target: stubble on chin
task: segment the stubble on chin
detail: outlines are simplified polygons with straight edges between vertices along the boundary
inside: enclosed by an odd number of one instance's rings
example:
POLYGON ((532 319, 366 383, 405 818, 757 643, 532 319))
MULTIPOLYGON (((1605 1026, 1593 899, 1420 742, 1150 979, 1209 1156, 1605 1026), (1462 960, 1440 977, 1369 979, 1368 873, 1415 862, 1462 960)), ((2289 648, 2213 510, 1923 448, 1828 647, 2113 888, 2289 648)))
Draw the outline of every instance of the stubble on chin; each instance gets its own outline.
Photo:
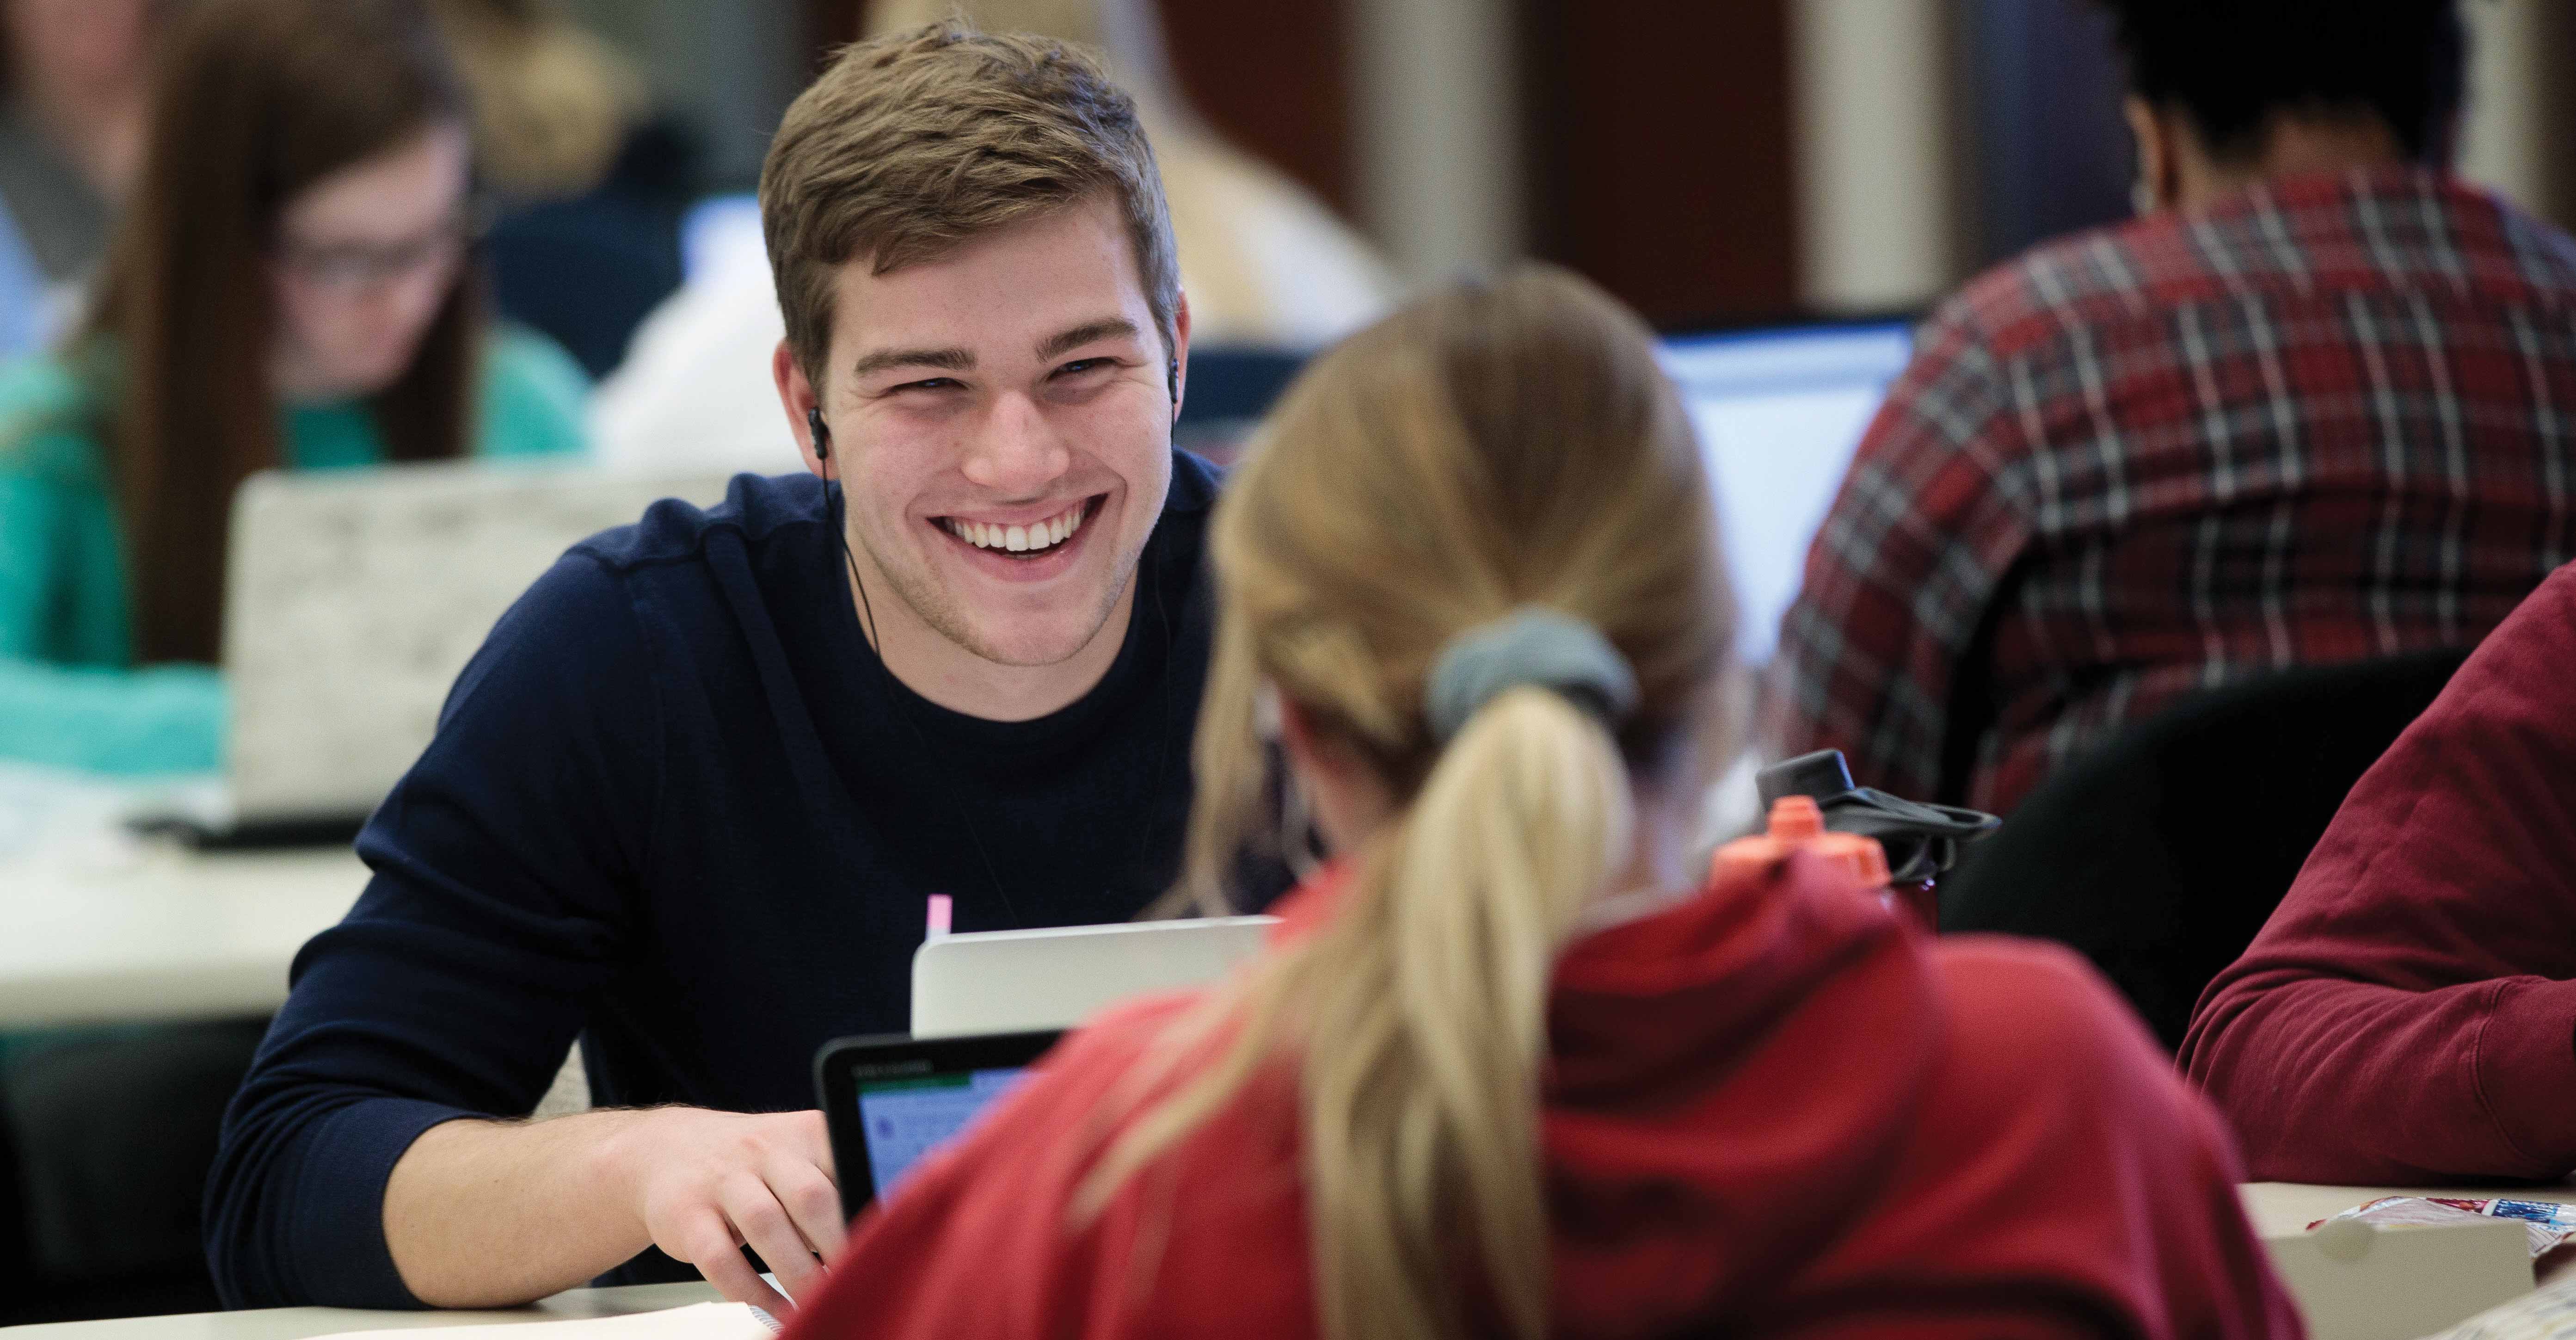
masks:
POLYGON ((1014 647, 977 626, 962 604, 926 563, 901 567, 891 565, 861 536, 878 572, 885 575, 896 598, 904 602, 922 622, 943 639, 990 663, 1019 668, 1043 668, 1073 659, 1093 644, 1113 615, 1140 562, 1143 548, 1121 556, 1089 613, 1077 626, 1081 632, 1058 645, 1040 648, 1014 647))

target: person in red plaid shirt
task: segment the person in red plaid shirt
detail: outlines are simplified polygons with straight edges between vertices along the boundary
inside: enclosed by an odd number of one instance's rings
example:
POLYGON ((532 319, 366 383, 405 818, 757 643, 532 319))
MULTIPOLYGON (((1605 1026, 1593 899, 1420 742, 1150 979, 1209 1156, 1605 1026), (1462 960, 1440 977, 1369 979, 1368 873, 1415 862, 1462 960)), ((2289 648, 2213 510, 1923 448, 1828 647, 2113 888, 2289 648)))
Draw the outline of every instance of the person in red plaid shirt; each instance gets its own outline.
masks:
POLYGON ((2576 444, 2576 241, 2447 173, 2466 48, 2454 0, 2110 0, 2129 70, 2142 217, 2043 246, 1976 279, 1929 318, 1814 542, 1800 595, 1784 619, 1772 690, 1772 746, 1784 754, 1840 747, 1865 785, 2007 812, 2056 766, 2182 696, 2264 670, 2474 644, 2576 548, 2568 497, 2576 444))

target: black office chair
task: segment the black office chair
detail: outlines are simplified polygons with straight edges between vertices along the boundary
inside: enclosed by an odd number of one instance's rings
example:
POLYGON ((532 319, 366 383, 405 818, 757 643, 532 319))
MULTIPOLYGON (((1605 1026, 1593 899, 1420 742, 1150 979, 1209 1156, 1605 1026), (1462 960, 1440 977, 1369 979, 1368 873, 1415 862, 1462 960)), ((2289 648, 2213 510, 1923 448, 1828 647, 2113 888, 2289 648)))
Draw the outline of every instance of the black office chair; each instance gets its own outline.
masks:
POLYGON ((222 1307, 205 1263, 199 1209, 223 1114, 266 1030, 264 1020, 227 1021, 85 1030, 48 1036, 40 1052, 11 1061, 0 1084, 0 1326, 216 1310, 222 1307))
POLYGON ((2117 985, 2169 1049, 2179 1046, 2200 991, 2244 950, 2272 913, 2353 784, 2438 694, 2466 653, 2450 649, 2398 658, 2277 672, 2193 697, 2126 731, 2051 777, 2010 816, 1996 835, 1969 850, 1940 889, 1942 931, 1991 931, 2056 940, 2082 952, 2117 985))

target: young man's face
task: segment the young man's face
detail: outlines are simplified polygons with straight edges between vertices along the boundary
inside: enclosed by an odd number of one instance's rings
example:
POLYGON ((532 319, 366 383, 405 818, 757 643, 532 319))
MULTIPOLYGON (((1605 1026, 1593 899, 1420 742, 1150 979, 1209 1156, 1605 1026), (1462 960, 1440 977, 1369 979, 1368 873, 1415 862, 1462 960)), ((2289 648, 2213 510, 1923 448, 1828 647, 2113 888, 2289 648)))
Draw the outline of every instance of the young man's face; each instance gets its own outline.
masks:
MULTIPOLYGON (((971 241, 953 254, 877 276, 863 257, 838 275, 832 341, 820 405, 847 500, 850 538, 897 597, 943 638, 988 661, 1011 666, 1055 666, 1091 646, 1117 610, 1168 492, 1173 405, 1169 366, 1186 346, 1186 311, 1176 314, 1175 349, 1167 351, 1155 326, 1116 201, 1105 194, 971 241)), ((881 617, 886 592, 872 592, 881 617)))

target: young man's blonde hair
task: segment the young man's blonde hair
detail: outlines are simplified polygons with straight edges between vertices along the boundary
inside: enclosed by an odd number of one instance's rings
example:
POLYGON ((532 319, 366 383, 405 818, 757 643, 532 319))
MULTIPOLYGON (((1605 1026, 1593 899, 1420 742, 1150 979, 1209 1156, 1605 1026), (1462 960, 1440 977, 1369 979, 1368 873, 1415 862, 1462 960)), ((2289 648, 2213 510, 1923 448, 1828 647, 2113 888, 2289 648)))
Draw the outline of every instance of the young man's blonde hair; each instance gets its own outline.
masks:
POLYGON ((877 275, 941 256, 976 237, 1108 191, 1118 203, 1156 328, 1171 353, 1180 286, 1171 226, 1158 170, 1132 100, 1079 48, 1037 37, 985 33, 953 20, 852 45, 789 107, 764 164, 760 192, 765 235, 790 347, 818 392, 825 382, 836 271, 855 257, 866 257, 877 275))

